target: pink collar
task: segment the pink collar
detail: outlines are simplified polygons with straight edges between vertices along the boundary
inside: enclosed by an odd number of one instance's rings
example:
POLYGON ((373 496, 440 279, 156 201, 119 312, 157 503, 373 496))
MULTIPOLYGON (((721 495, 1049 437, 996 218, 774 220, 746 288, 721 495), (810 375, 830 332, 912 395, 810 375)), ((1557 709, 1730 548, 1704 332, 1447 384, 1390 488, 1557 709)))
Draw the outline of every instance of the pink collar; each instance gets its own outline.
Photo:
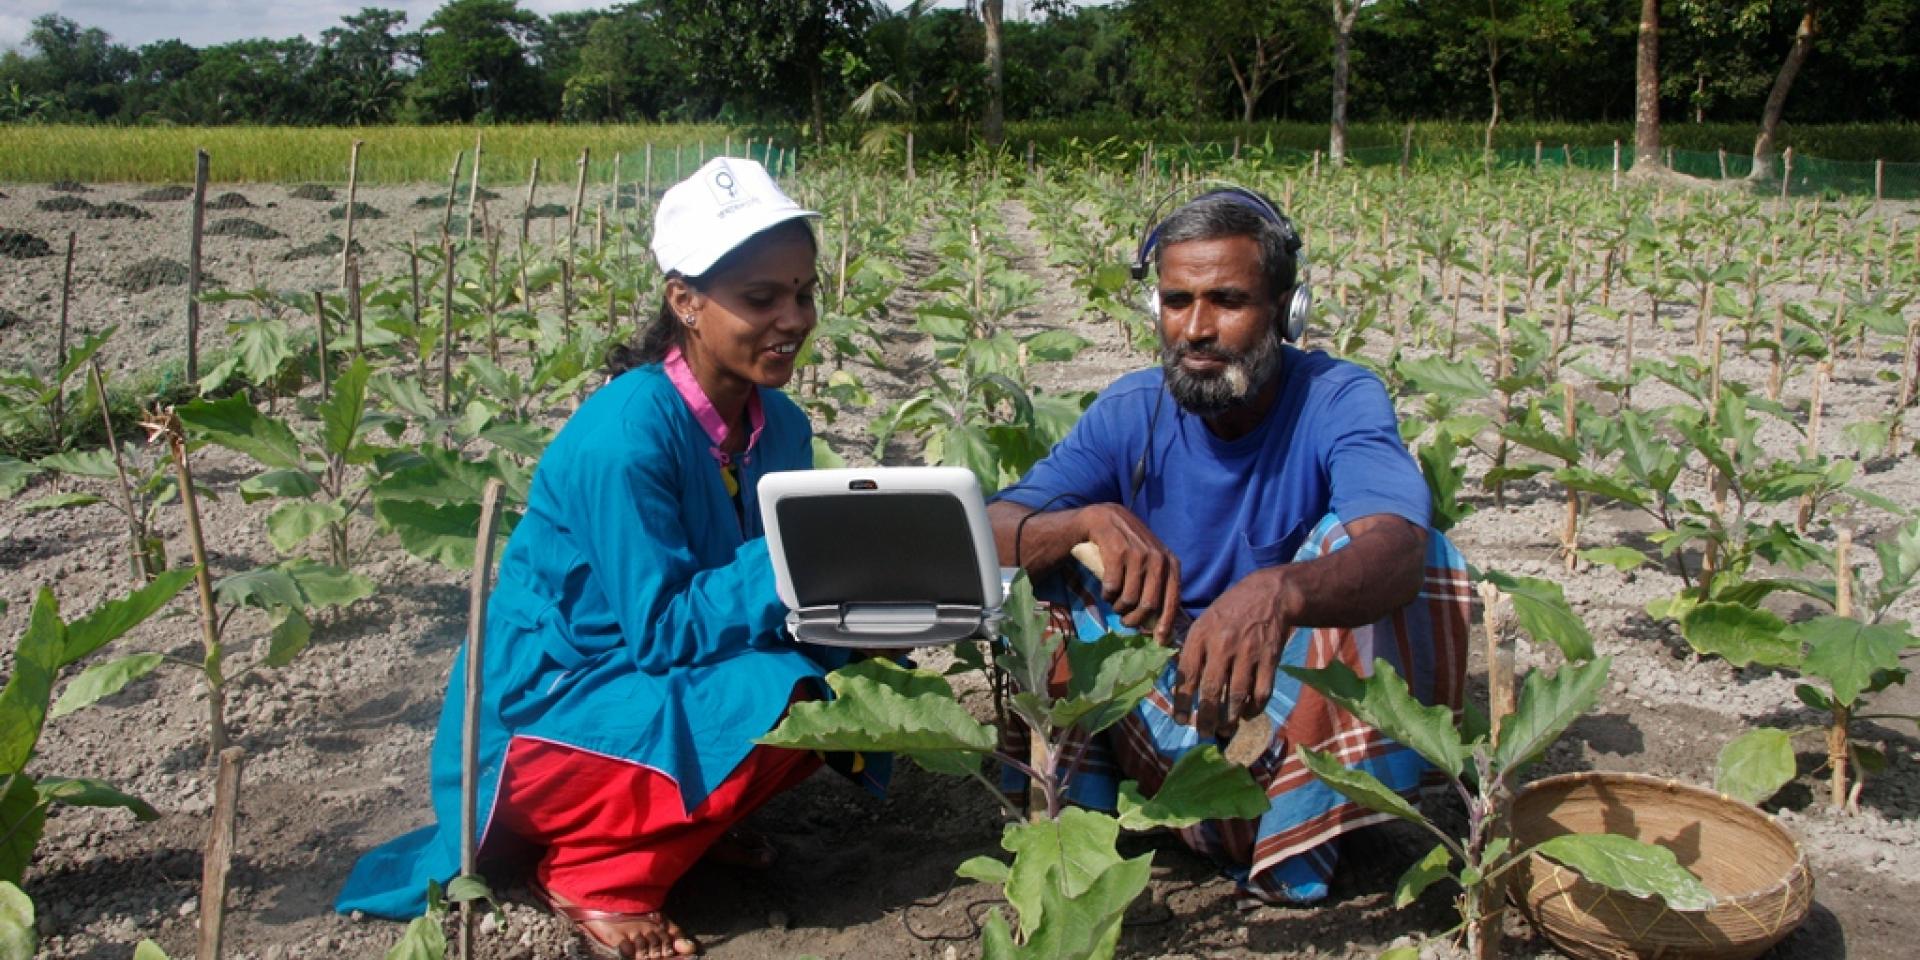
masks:
MULTIPOLYGON (((680 347, 676 345, 670 348, 664 360, 665 372, 710 439, 710 453, 722 467, 730 465, 734 458, 723 449, 729 436, 730 428, 699 384, 680 347)), ((748 462, 765 425, 765 414, 756 388, 748 397, 747 411, 752 431, 745 452, 740 455, 741 462, 748 462)))

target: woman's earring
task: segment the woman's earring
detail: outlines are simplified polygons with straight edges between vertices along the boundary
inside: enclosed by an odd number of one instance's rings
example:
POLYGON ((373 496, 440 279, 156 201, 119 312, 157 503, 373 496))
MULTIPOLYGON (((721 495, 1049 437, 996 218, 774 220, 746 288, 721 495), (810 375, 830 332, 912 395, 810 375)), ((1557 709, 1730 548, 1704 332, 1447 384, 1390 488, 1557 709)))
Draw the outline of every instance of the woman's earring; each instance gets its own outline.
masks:
POLYGON ((693 313, 688 313, 680 318, 684 326, 690 329, 694 327, 697 315, 693 313))

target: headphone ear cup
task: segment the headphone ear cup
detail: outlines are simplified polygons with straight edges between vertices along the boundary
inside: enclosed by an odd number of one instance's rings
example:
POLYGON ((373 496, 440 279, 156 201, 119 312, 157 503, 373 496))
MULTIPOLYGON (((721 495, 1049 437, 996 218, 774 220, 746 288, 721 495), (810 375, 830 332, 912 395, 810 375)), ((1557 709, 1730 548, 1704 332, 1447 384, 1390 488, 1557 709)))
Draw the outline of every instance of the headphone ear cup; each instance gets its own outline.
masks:
POLYGON ((1289 342, 1298 342, 1305 330, 1311 311, 1313 298, 1310 286, 1302 281, 1295 288, 1288 301, 1282 332, 1283 339, 1289 342))

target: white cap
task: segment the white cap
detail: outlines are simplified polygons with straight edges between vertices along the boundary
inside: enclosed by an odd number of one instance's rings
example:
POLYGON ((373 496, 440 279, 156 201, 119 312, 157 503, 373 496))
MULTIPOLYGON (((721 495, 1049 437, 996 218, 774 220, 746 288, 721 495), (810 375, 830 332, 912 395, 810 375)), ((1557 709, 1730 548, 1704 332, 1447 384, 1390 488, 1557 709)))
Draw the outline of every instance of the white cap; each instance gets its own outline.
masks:
POLYGON ((651 248, 662 271, 696 277, 704 273, 733 248, 766 229, 795 218, 821 216, 816 212, 801 208, 779 188, 761 164, 751 159, 718 157, 706 163, 690 177, 667 189, 656 210, 651 248))

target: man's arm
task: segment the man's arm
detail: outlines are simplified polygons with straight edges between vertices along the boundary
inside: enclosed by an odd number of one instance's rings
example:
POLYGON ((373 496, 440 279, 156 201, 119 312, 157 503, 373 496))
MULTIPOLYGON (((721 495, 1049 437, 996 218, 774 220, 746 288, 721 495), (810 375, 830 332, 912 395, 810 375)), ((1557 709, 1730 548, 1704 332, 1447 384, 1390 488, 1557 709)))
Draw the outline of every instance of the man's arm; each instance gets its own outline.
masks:
POLYGON ((1278 659, 1288 637, 1298 627, 1357 627, 1375 622, 1417 598, 1424 576, 1426 530, 1393 514, 1376 514, 1345 523, 1350 543, 1311 561, 1268 567, 1251 573, 1223 593, 1192 626, 1179 656, 1173 714, 1184 721, 1191 713, 1198 732, 1205 737, 1261 712, 1268 700, 1278 659))
MULTIPOLYGON (((1052 570, 1067 559, 1073 546, 1089 541, 1099 547, 1104 565, 1103 595, 1128 626, 1137 628, 1152 617, 1180 609, 1180 579, 1178 559, 1137 516, 1116 504, 1101 503, 1073 509, 1039 512, 1010 501, 997 501, 988 507, 1001 565, 1023 567, 1032 577, 1052 570)), ((1171 641, 1174 616, 1161 615, 1154 636, 1163 644, 1171 641)))

